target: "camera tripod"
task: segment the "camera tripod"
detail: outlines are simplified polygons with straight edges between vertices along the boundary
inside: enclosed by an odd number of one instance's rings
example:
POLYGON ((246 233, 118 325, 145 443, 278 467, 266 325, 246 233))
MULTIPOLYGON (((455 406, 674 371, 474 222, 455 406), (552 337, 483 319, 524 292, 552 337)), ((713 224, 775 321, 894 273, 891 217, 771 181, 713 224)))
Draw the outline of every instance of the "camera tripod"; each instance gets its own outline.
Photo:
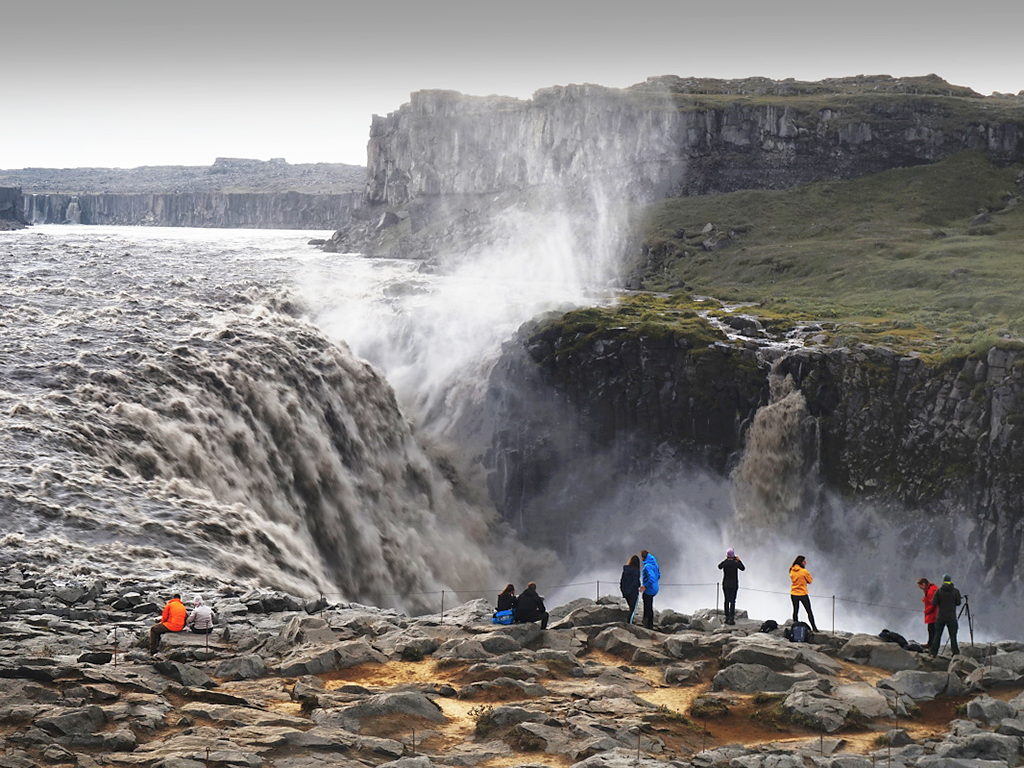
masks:
POLYGON ((966 594, 963 595, 963 603, 957 615, 958 621, 962 615, 966 612, 969 631, 970 640, 972 647, 974 644, 973 619, 969 604, 969 596, 966 594))

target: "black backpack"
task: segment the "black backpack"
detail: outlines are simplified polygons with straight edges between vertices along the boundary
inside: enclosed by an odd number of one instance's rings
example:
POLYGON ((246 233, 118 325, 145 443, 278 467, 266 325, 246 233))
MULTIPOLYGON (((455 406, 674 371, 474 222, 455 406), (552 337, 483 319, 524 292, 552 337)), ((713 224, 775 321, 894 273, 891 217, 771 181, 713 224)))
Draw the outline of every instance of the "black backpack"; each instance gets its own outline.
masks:
POLYGON ((893 632, 887 629, 883 629, 878 636, 884 641, 897 643, 902 649, 907 649, 908 645, 908 641, 901 635, 895 632, 893 632))
POLYGON ((778 628, 778 623, 774 620, 769 619, 763 622, 759 630, 760 632, 764 633, 768 633, 772 632, 778 628))
POLYGON ((810 642, 811 636, 811 629, 809 625, 800 621, 794 623, 786 630, 784 634, 787 639, 793 642, 810 642))

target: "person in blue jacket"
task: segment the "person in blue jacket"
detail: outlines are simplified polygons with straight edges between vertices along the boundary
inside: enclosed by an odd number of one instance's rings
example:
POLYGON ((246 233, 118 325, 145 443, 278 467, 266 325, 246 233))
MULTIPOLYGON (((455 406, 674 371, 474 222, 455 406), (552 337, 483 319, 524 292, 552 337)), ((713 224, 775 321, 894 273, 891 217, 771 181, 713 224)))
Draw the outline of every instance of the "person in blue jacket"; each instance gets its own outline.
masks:
POLYGON ((660 571, 658 564, 654 556, 646 550, 640 552, 642 562, 641 581, 640 591, 642 595, 644 610, 644 626, 653 630, 654 617, 653 600, 659 591, 660 571))

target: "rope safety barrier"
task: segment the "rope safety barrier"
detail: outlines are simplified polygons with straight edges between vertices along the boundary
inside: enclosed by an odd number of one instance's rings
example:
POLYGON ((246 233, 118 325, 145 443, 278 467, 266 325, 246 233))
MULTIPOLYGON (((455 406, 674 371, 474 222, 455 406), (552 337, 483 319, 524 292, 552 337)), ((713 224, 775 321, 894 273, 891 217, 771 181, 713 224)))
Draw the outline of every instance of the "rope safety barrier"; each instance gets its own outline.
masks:
MULTIPOLYGON (((496 595, 501 592, 504 586, 483 589, 475 587, 456 586, 450 588, 416 591, 376 593, 377 597, 406 597, 436 595, 441 599, 441 618, 443 622, 445 595, 496 595)), ((922 607, 910 607, 862 600, 835 595, 818 595, 817 598, 830 600, 832 604, 833 633, 835 629, 836 603, 843 603, 911 614, 920 614, 922 607)), ((615 590, 614 594, 618 593, 618 579, 609 578, 560 584, 546 585, 545 591, 595 586, 597 599, 601 598, 601 584, 607 585, 615 590)), ((659 593, 667 588, 715 588, 715 610, 719 610, 720 582, 663 582, 660 585, 659 593)), ((741 587, 739 591, 782 596, 790 596, 791 592, 750 587, 741 587)), ((346 599, 344 593, 336 592, 322 592, 307 601, 319 598, 322 603, 329 597, 346 599)))

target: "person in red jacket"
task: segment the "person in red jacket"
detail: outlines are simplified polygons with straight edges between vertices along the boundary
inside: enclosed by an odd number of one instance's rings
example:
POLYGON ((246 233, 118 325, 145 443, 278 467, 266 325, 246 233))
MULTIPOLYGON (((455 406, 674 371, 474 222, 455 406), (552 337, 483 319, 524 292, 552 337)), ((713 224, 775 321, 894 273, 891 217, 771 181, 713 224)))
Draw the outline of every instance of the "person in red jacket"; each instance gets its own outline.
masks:
POLYGON ((186 623, 187 610, 181 600, 180 594, 175 594, 163 609, 161 621, 150 628, 149 637, 149 654, 155 654, 159 650, 160 636, 165 633, 182 631, 186 623))
POLYGON ((917 585, 923 590, 924 618, 928 633, 928 646, 931 646, 937 627, 938 607, 932 604, 932 598, 939 587, 927 579, 923 577, 917 581, 917 585))

